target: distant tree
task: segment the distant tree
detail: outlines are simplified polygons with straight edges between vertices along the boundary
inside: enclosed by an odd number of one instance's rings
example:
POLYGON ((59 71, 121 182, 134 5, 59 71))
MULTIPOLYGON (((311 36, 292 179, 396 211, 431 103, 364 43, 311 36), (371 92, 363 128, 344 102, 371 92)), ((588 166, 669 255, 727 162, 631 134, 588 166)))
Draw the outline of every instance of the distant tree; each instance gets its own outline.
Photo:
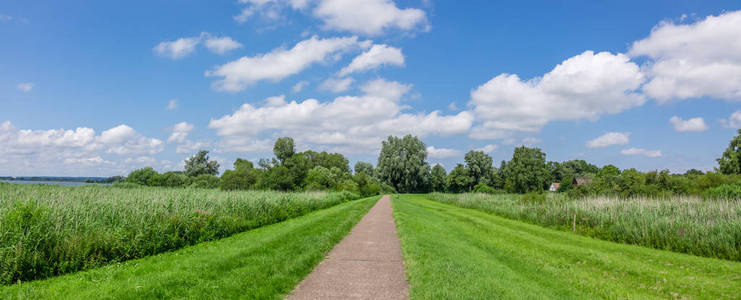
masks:
POLYGON ((704 175, 704 172, 700 170, 694 169, 689 169, 691 170, 687 170, 684 174, 686 176, 699 176, 704 175))
POLYGON ((324 167, 320 166, 316 166, 308 171, 307 175, 305 179, 305 184, 306 190, 328 190, 334 188, 337 184, 330 170, 324 167))
POLYGON ((189 185, 190 181, 189 177, 188 177, 183 174, 179 172, 174 172, 170 171, 160 175, 161 179, 160 180, 159 186, 170 187, 184 187, 189 185))
POLYGON ((220 178, 210 174, 201 174, 192 179, 192 182, 189 187, 196 188, 210 189, 219 188, 220 178))
POLYGON ((379 156, 376 170, 378 178, 383 182, 391 186, 398 192, 404 193, 424 191, 430 168, 426 160, 427 154, 425 144, 415 136, 407 135, 401 138, 390 136, 382 144, 381 152, 379 156))
POLYGON ((430 190, 434 192, 444 192, 446 187, 446 178, 447 176, 445 168, 440 165, 441 164, 437 164, 431 169, 430 180, 430 190))
POLYGON ((147 168, 138 169, 131 172, 127 177, 126 182, 134 183, 142 185, 148 185, 151 179, 159 175, 154 169, 150 167, 145 167, 147 168))
POLYGON ((561 166, 565 169, 572 171, 575 176, 581 176, 587 174, 596 174, 599 170, 598 166, 588 163, 583 160, 572 160, 561 163, 561 166))
POLYGON ((364 170, 360 172, 353 175, 352 180, 357 184, 359 192, 361 196, 366 197, 379 194, 381 190, 381 188, 376 179, 368 175, 364 170))
POLYGON ((266 189, 286 191, 294 190, 297 188, 294 183, 294 178, 290 171, 287 167, 280 165, 266 170, 263 176, 263 180, 261 181, 262 187, 266 189))
POLYGON ((472 186, 473 178, 468 174, 468 170, 465 166, 461 164, 457 164, 455 168, 447 175, 446 180, 446 190, 449 192, 458 193, 470 191, 472 186))
POLYGON ((721 157, 716 160, 719 164, 719 171, 723 174, 741 174, 741 129, 737 130, 738 135, 733 138, 729 143, 729 145, 723 153, 721 157))
POLYGON ((354 170, 355 174, 364 173, 369 176, 373 176, 374 168, 372 164, 367 162, 357 161, 354 167, 354 170))
POLYGON ((290 137, 282 137, 277 139, 274 145, 273 151, 276 158, 282 163, 287 159, 291 157, 295 154, 295 149, 294 140, 290 137))
POLYGON ((605 165, 602 169, 601 168, 597 174, 598 177, 615 176, 619 176, 620 174, 620 169, 614 166, 615 165, 607 164, 609 165, 605 165))
POLYGON ((311 160, 303 153, 297 153, 288 158, 284 159, 282 166, 286 167, 291 178, 290 179, 294 187, 293 190, 298 190, 302 188, 304 180, 306 176, 309 171, 313 166, 311 160))
POLYGON ((349 161, 345 157, 345 156, 339 153, 329 153, 325 151, 319 153, 310 150, 303 152, 310 160, 314 166, 321 166, 327 168, 327 169, 338 168, 344 172, 350 173, 349 161))
POLYGON ((550 176, 548 168, 546 164, 546 155, 538 148, 530 148, 523 146, 515 148, 512 159, 506 165, 505 188, 511 192, 524 193, 535 191, 541 191, 548 187, 550 176))
POLYGON ((472 186, 480 183, 484 183, 486 177, 490 174, 492 167, 493 160, 492 157, 482 151, 476 151, 472 150, 465 154, 464 159, 468 173, 472 180, 472 186))
POLYGON ((226 170, 222 176, 219 185, 222 190, 245 190, 252 189, 257 183, 260 175, 259 170, 255 169, 252 162, 238 157, 234 164, 234 170, 226 170))
POLYGON ((209 161, 208 151, 204 150, 200 150, 197 154, 185 160, 185 167, 184 174, 189 177, 195 177, 201 175, 218 175, 219 163, 216 161, 209 161))

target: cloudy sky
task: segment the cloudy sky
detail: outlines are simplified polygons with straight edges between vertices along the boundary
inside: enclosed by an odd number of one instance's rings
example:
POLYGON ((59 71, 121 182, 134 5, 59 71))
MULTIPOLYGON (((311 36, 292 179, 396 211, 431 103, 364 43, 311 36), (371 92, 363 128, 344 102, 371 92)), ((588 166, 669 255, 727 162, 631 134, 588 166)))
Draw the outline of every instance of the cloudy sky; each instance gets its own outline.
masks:
POLYGON ((206 149, 227 168, 237 156, 253 160, 270 156, 273 141, 282 135, 295 138, 298 148, 341 152, 352 160, 375 162, 381 140, 390 135, 415 134, 427 143, 430 161, 452 168, 470 148, 486 151, 498 161, 510 158, 513 146, 526 145, 543 148, 549 160, 583 159, 599 165, 611 163, 621 168, 685 170, 691 168, 710 170, 741 122, 741 3, 737 1, 517 1, 517 5, 493 1, 390 0, 266 0, 170 1, 4 1, 0 7, 0 175, 44 175, 99 176, 124 175, 133 169, 151 165, 161 171, 181 169, 183 159, 200 149, 206 149))

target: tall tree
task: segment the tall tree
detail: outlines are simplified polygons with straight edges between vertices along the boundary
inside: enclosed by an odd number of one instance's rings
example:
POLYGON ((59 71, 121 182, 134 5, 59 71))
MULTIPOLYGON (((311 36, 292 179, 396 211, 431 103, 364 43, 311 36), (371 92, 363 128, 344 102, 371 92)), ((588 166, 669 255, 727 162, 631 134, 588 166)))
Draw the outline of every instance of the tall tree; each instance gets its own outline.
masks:
POLYGON ((520 193, 524 193, 534 191, 541 191, 545 189, 549 183, 550 177, 548 166, 546 164, 546 155, 538 148, 530 148, 523 146, 515 148, 513 155, 512 160, 506 164, 505 187, 510 191, 520 193))
POLYGON ((741 129, 737 130, 738 135, 733 138, 729 143, 729 145, 724 152, 721 157, 716 160, 719 164, 719 171, 724 174, 741 174, 741 129))
POLYGON ((492 157, 482 151, 476 151, 472 150, 465 154, 464 159, 468 173, 472 180, 472 186, 483 182, 485 178, 489 176, 492 170, 492 165, 493 161, 492 157))
POLYGON ((426 160, 427 154, 425 144, 417 137, 411 135, 407 135, 402 138, 389 136, 387 140, 382 142, 382 148, 378 160, 376 171, 379 179, 383 182, 391 186, 401 193, 425 191, 426 183, 430 168, 426 160))
POLYGON ((458 193, 470 191, 470 189, 472 186, 473 178, 469 175, 468 168, 461 164, 457 164, 455 168, 447 175, 446 180, 446 190, 450 192, 458 193))
POLYGON ((430 187, 431 191, 436 192, 444 192, 446 185, 446 176, 447 176, 445 168, 440 165, 441 164, 437 164, 431 169, 430 180, 430 187))
POLYGON ((374 172, 374 168, 372 164, 367 162, 357 161, 354 167, 354 170, 355 174, 364 173, 369 176, 373 176, 374 172))
POLYGON ((185 167, 184 174, 190 177, 194 177, 205 174, 208 175, 218 175, 219 163, 216 161, 209 161, 208 151, 204 150, 200 150, 197 154, 185 160, 185 167))
POLYGON ((276 158, 282 163, 287 159, 291 157, 295 154, 295 149, 294 140, 290 137, 282 137, 277 139, 274 145, 273 151, 276 158))

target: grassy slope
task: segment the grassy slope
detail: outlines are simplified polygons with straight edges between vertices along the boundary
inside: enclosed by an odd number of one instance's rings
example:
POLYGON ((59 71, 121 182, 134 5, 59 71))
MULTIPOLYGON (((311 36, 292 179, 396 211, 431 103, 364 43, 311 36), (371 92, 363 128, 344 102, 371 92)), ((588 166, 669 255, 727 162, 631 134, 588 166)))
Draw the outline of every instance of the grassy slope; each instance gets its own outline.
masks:
POLYGON ((393 198, 394 214, 401 239, 407 273, 411 286, 410 295, 414 298, 460 299, 465 298, 538 298, 704 298, 741 298, 741 263, 700 257, 602 241, 511 220, 471 209, 466 209, 426 200, 424 195, 405 195, 393 198))
POLYGON ((0 298, 87 299, 113 298, 120 299, 158 298, 162 299, 177 298, 242 298, 255 299, 278 298, 290 292, 299 281, 304 278, 332 247, 339 242, 373 205, 379 197, 373 197, 339 205, 280 223, 263 227, 216 241, 203 243, 176 251, 50 279, 0 287, 0 298))

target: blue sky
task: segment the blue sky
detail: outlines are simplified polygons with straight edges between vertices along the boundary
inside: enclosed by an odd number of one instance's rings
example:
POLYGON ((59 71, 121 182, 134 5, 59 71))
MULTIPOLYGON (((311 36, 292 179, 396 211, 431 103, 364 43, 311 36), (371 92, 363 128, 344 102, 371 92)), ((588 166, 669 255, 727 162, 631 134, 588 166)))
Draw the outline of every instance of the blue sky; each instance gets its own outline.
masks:
POLYGON ((710 170, 741 122, 741 29, 741 3, 734 1, 521 1, 510 3, 490 1, 294 0, 238 0, 230 1, 6 1, 0 4, 0 155, 0 175, 119 175, 150 164, 160 171, 180 169, 184 158, 203 147, 228 168, 236 157, 252 159, 270 156, 273 139, 286 135, 296 138, 299 149, 339 151, 351 159, 375 162, 381 139, 389 135, 416 134, 430 147, 430 161, 452 168, 469 149, 484 149, 498 161, 510 158, 513 147, 523 144, 543 148, 549 160, 583 159, 599 165, 611 163, 621 168, 685 170, 691 168, 710 170))

